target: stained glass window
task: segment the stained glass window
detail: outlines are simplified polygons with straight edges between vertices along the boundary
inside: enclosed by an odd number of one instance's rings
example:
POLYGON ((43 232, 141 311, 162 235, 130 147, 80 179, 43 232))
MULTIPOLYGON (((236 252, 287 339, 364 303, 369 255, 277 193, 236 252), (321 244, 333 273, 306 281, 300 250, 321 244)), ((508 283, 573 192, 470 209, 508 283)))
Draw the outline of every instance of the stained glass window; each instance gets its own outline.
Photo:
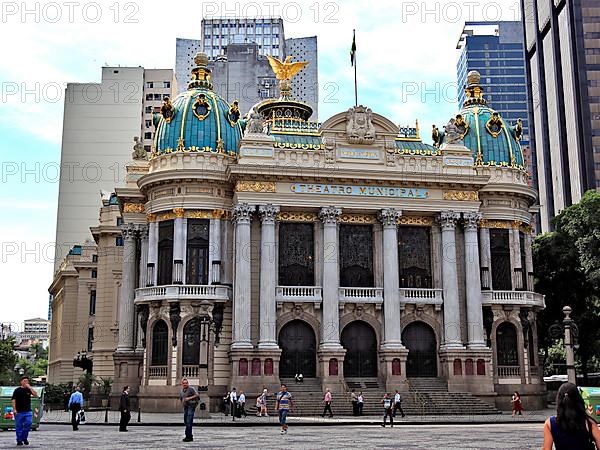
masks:
POLYGON ((407 288, 432 288, 431 250, 430 235, 430 229, 425 227, 398 227, 398 247, 399 269, 400 287, 407 288))
POLYGON ((339 242, 340 286, 347 287, 374 287, 373 266, 373 233, 372 226, 368 225, 341 224, 339 231, 339 242))
POLYGON ((314 225, 309 223, 281 223, 279 226, 279 285, 284 286, 314 286, 314 225))

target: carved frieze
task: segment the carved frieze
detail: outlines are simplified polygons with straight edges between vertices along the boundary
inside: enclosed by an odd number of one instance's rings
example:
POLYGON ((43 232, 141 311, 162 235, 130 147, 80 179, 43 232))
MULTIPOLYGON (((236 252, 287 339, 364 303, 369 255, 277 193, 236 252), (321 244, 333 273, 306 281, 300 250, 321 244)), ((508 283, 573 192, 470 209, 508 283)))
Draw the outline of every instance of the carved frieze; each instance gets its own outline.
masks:
POLYGON ((451 190, 443 192, 443 200, 466 201, 478 201, 479 199, 477 191, 466 191, 451 190))
POLYGON ((254 181, 239 181, 236 183, 235 192, 251 192, 272 193, 276 192, 276 187, 274 182, 254 181))

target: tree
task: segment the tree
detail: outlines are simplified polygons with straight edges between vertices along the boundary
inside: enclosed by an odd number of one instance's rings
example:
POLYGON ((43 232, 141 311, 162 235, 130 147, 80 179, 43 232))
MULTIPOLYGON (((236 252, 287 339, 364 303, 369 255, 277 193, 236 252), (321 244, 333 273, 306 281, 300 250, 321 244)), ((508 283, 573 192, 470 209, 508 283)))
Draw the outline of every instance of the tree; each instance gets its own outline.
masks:
POLYGON ((9 337, 6 339, 0 340, 0 385, 14 385, 16 381, 16 376, 14 368, 18 361, 18 356, 14 353, 15 341, 14 337, 9 337))
POLYGON ((554 343, 548 332, 551 324, 563 321, 562 307, 569 304, 573 309, 573 316, 579 330, 577 358, 585 379, 590 369, 594 370, 596 363, 600 354, 600 330, 597 325, 600 319, 600 260, 597 255, 600 254, 600 192, 588 191, 579 202, 563 210, 553 221, 555 231, 538 236, 534 242, 533 251, 536 280, 536 291, 546 295, 546 309, 539 316, 538 329, 540 341, 540 348, 545 350, 548 357, 548 350, 554 343))

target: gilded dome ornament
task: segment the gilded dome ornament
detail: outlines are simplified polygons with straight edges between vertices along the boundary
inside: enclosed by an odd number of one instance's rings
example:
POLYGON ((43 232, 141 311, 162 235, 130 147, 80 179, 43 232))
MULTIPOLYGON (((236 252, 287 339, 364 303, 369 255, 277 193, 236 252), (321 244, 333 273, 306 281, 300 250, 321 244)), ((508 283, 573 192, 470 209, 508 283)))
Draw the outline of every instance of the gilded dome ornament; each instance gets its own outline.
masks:
POLYGON ((486 126, 487 131, 496 139, 501 133, 504 125, 498 113, 499 112, 493 112, 489 120, 487 121, 486 126))
POLYGON ((432 137, 433 145, 435 148, 439 148, 442 139, 438 128, 435 124, 432 127, 432 137))
POLYGON ((522 139, 523 135, 523 130, 522 119, 518 118, 516 124, 514 128, 514 134, 515 138, 519 143, 522 139))
POLYGON ((458 131, 461 134, 460 139, 464 139, 464 138, 468 132, 469 126, 467 122, 466 122, 461 114, 457 114, 456 116, 454 125, 456 126, 458 131))
POLYGON ((211 109, 210 105, 206 99, 206 94, 202 93, 198 95, 198 96, 192 107, 193 112, 196 117, 201 121, 205 119, 210 113, 211 109))
POLYGON ((170 123, 174 116, 175 111, 174 110, 173 104, 172 104, 170 99, 167 95, 163 100, 161 107, 161 114, 166 123, 170 123))
POLYGON ((232 104, 227 114, 227 118, 229 122, 232 127, 239 121, 240 117, 239 103, 236 99, 232 104))

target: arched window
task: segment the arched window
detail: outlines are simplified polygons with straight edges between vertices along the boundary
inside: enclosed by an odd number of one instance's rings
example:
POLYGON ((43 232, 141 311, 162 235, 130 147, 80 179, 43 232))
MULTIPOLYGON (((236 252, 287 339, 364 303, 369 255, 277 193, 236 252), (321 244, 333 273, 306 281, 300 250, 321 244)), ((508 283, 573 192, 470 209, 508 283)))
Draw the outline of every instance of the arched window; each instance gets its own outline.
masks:
POLYGON ((519 366, 517 331, 514 325, 509 322, 505 322, 498 326, 496 333, 496 340, 497 362, 498 366, 519 366))
POLYGON ((248 374, 248 360, 245 358, 241 358, 239 361, 239 376, 247 376, 248 374))
POLYGON ((183 365, 192 365, 197 366, 200 362, 200 324, 198 319, 194 318, 186 323, 183 332, 183 350, 182 359, 183 365))
POLYGON ((267 358, 264 363, 264 375, 267 376, 272 376, 273 374, 273 359, 271 358, 267 358))
POLYGON ((462 376, 462 362, 460 359, 456 358, 453 363, 454 375, 462 376))
POLYGON ((470 359, 466 359, 465 364, 465 375, 474 375, 474 364, 473 360, 469 358, 470 359))
POLYGON ((485 365, 485 360, 483 359, 478 359, 477 362, 477 375, 484 375, 486 374, 485 365))
POLYGON ((261 360, 258 358, 253 358, 252 360, 251 373, 252 376, 260 376, 261 368, 261 360))
POLYGON ((394 358, 392 361, 392 375, 401 375, 401 363, 399 358, 394 358))
POLYGON ((153 326, 152 339, 151 366, 166 366, 168 359, 168 327, 165 321, 160 320, 153 326))
POLYGON ((338 374, 338 360, 335 358, 331 358, 329 361, 329 366, 328 368, 329 376, 337 376, 338 374))

